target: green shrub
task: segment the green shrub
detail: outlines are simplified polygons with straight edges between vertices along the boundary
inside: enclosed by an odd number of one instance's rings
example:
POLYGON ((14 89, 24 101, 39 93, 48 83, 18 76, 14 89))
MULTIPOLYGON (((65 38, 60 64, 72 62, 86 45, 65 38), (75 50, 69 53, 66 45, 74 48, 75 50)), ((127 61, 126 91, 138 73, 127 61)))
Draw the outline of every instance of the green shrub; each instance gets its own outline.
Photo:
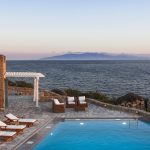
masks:
POLYGON ((16 81, 14 82, 10 80, 8 80, 8 85, 10 86, 23 87, 33 88, 33 84, 32 83, 28 83, 24 81, 16 81))
POLYGON ((10 80, 8 80, 8 85, 11 86, 16 86, 16 83, 10 80))
POLYGON ((66 89, 65 92, 66 92, 68 96, 73 96, 77 97, 83 94, 82 93, 82 92, 78 90, 70 89, 66 89))
POLYGON ((68 96, 75 96, 76 97, 84 95, 84 96, 88 98, 95 99, 102 102, 111 103, 112 105, 113 102, 108 96, 102 93, 98 92, 88 91, 90 92, 82 92, 78 90, 72 89, 66 89, 65 92, 66 92, 68 96))
POLYGON ((25 82, 26 81, 15 81, 17 87, 24 87, 33 88, 33 84, 25 82))
POLYGON ((60 95, 66 96, 67 94, 64 90, 58 89, 52 89, 51 91, 60 95))
POLYGON ((97 100, 102 102, 111 103, 111 102, 108 96, 102 93, 98 92, 94 92, 90 91, 91 92, 86 92, 82 94, 84 95, 88 98, 96 99, 97 100))

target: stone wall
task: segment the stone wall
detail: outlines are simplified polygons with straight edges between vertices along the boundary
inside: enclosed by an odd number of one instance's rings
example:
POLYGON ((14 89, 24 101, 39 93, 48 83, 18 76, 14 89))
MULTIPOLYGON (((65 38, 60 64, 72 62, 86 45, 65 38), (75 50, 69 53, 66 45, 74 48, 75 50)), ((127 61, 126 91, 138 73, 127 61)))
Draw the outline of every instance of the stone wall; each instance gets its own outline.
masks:
POLYGON ((55 99, 55 98, 58 99, 63 102, 66 98, 66 96, 63 96, 58 94, 51 91, 42 91, 41 90, 40 94, 39 98, 40 96, 40 101, 49 101, 55 99))
POLYGON ((103 107, 110 109, 115 110, 122 112, 122 111, 127 113, 131 113, 139 115, 143 117, 145 117, 149 119, 150 119, 150 112, 146 112, 146 111, 133 108, 130 108, 122 106, 114 105, 102 102, 92 99, 87 98, 88 103, 89 102, 100 106, 103 107))
POLYGON ((6 67, 6 57, 2 55, 0 55, 0 110, 3 110, 5 107, 5 81, 6 67))
POLYGON ((33 88, 23 87, 9 86, 8 87, 8 94, 11 95, 24 95, 33 96, 33 88))
MULTIPOLYGON (((8 86, 8 95, 22 95, 29 96, 33 96, 33 88, 24 87, 8 86)), ((62 96, 58 94, 48 90, 49 91, 43 90, 39 92, 39 100, 42 101, 49 101, 55 99, 55 98, 63 101, 65 100, 66 96, 62 96)))

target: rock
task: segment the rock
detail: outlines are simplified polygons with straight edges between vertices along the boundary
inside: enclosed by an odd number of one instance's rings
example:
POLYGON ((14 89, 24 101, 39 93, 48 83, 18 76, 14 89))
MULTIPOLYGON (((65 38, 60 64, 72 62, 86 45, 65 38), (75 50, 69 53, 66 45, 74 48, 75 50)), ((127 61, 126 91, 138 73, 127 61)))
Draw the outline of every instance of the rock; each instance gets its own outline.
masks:
POLYGON ((143 109, 144 111, 145 107, 144 98, 143 97, 133 93, 129 93, 125 95, 118 98, 116 101, 117 104, 122 106, 135 108, 139 109, 143 109))

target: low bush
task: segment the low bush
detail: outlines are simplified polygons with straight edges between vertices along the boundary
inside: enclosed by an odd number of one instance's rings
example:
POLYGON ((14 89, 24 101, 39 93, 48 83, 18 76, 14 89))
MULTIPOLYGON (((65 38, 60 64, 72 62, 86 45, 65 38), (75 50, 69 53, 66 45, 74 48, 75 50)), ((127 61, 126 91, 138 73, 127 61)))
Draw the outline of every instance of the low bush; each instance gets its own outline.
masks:
POLYGON ((8 85, 10 86, 23 87, 33 88, 33 84, 32 83, 28 83, 24 81, 14 81, 8 80, 8 85))
POLYGON ((65 89, 64 91, 66 92, 68 96, 73 96, 77 97, 83 94, 82 93, 82 92, 78 90, 72 89, 65 89))
POLYGON ((59 89, 52 89, 51 91, 60 95, 65 96, 68 94, 63 90, 59 89))
POLYGON ((8 85, 11 86, 16 86, 16 83, 10 80, 8 80, 8 85))
POLYGON ((17 87, 24 87, 33 88, 33 84, 25 82, 26 81, 15 81, 17 87))
POLYGON ((72 89, 66 89, 65 92, 66 92, 68 96, 75 96, 76 97, 84 95, 85 97, 98 100, 99 101, 109 103, 113 103, 113 102, 107 95, 103 94, 104 93, 90 91, 86 92, 82 92, 78 90, 72 89))

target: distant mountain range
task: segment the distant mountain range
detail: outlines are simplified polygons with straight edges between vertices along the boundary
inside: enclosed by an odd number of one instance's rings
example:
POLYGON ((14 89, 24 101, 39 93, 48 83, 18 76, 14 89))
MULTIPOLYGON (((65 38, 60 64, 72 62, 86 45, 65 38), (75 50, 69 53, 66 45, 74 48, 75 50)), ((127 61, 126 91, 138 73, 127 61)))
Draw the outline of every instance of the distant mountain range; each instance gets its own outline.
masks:
POLYGON ((59 55, 51 57, 46 57, 41 59, 44 60, 150 60, 150 57, 149 56, 137 55, 121 54, 117 54, 101 53, 66 53, 68 54, 59 55))

